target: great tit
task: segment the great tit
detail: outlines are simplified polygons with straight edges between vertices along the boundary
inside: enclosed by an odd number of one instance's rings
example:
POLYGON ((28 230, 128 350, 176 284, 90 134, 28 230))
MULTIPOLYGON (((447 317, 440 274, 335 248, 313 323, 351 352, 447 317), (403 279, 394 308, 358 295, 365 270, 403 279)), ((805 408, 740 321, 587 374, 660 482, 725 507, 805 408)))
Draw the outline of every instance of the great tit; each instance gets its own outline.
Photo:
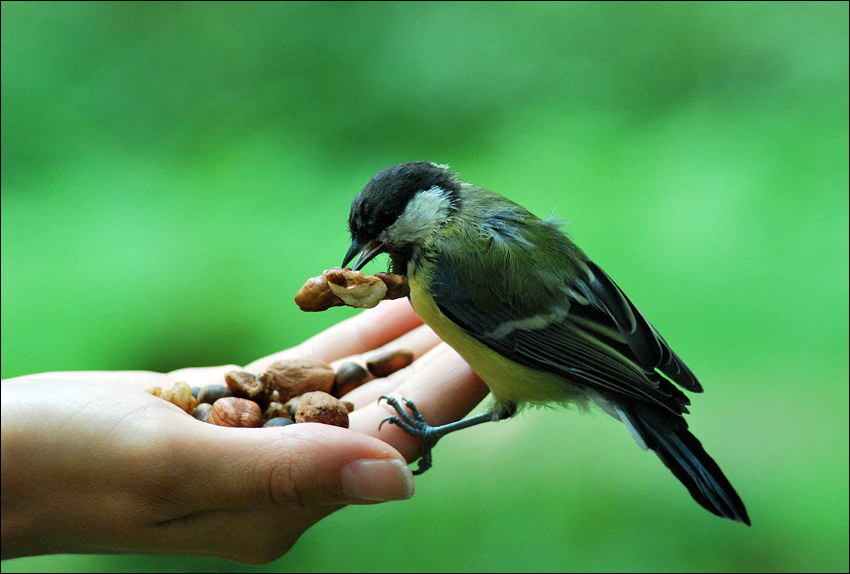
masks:
POLYGON ((516 203, 459 178, 448 166, 421 161, 390 166, 373 177, 352 201, 349 222, 352 243, 343 261, 343 268, 359 255, 352 269, 358 270, 380 253, 388 253, 392 272, 408 277, 412 308, 443 340, 456 350, 486 383, 495 399, 487 412, 457 422, 436 427, 428 425, 411 401, 402 399, 410 413, 394 398, 384 397, 398 414, 385 420, 424 440, 417 475, 432 466, 431 450, 437 440, 449 432, 511 417, 520 405, 550 403, 594 403, 625 424, 641 448, 651 449, 684 485, 698 503, 716 515, 750 525, 745 506, 721 470, 689 430, 684 416, 691 401, 674 384, 694 393, 704 391, 696 377, 622 291, 584 252, 562 233, 556 218, 541 220, 516 203))

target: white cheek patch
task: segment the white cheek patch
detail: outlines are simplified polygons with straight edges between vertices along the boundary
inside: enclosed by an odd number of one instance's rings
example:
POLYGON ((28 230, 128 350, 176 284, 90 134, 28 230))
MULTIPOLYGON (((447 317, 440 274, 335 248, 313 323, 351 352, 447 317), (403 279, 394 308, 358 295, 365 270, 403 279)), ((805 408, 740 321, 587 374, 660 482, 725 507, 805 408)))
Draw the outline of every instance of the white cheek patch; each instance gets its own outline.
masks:
POLYGON ((402 214, 382 235, 385 241, 391 243, 415 243, 425 239, 442 223, 446 220, 449 214, 450 203, 447 192, 441 188, 435 186, 425 191, 419 192, 408 204, 402 214))

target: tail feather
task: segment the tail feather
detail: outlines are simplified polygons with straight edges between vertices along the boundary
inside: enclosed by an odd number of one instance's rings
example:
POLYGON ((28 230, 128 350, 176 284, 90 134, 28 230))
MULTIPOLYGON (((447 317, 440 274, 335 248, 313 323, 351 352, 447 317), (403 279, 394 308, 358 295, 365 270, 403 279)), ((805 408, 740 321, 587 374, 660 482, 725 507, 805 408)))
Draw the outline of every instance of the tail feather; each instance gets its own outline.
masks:
POLYGON ((647 447, 654 451, 661 460, 688 489, 693 498, 701 505, 714 514, 750 525, 750 521, 742 501, 717 464, 706 452, 697 438, 689 432, 684 418, 649 404, 632 404, 627 408, 623 408, 621 412, 627 416, 630 424, 640 435, 647 447))

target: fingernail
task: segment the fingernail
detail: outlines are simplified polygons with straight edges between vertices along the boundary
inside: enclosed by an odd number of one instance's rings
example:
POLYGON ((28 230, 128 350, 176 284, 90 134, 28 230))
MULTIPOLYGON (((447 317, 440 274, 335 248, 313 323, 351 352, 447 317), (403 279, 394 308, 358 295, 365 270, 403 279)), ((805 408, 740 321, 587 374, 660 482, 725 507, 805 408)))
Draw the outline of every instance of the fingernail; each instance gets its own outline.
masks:
POLYGON ((363 459, 350 462, 342 469, 341 476, 343 493, 348 497, 366 500, 385 501, 410 499, 414 492, 414 480, 413 475, 407 464, 398 459, 363 459))

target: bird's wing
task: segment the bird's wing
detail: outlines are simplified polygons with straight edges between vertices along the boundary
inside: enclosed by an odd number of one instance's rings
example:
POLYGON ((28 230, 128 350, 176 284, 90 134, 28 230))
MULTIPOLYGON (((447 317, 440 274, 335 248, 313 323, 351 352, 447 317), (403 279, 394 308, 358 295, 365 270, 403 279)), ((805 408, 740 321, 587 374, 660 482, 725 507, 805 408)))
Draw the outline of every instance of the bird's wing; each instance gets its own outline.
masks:
POLYGON ((646 319, 616 284, 596 264, 589 260, 580 261, 576 287, 588 301, 574 309, 578 315, 587 314, 587 310, 592 309, 604 312, 602 320, 607 323, 613 322, 642 367, 646 369, 657 369, 668 378, 687 390, 694 392, 702 392, 702 387, 695 376, 650 323, 646 319))
POLYGON ((702 390, 696 378, 611 279, 591 261, 582 258, 574 261, 575 274, 543 275, 536 271, 543 267, 532 257, 514 259, 527 262, 524 269, 509 268, 493 269, 463 267, 441 250, 437 257, 432 285, 434 300, 444 314, 467 333, 498 352, 524 365, 553 372, 576 384, 582 385, 613 397, 628 397, 661 405, 678 414, 685 412, 689 400, 668 378, 686 389, 698 392, 702 390), (523 275, 523 281, 560 281, 556 288, 511 290, 496 285, 502 276, 505 281, 513 281, 517 272, 523 275), (474 294, 465 288, 472 274, 484 275, 490 278, 490 288, 476 288, 474 294))

